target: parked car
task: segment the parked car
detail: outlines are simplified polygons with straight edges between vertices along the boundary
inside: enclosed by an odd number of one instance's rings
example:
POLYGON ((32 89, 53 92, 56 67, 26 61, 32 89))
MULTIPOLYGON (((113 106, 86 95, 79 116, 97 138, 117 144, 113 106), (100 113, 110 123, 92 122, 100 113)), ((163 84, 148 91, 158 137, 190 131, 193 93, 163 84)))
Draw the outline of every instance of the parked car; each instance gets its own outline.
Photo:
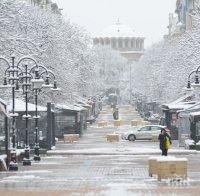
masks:
POLYGON ((131 128, 133 129, 127 132, 122 134, 121 137, 123 139, 131 141, 140 140, 138 139, 145 140, 151 140, 153 135, 159 135, 161 132, 161 128, 166 128, 165 126, 157 125, 147 125, 143 126, 136 126, 131 128))

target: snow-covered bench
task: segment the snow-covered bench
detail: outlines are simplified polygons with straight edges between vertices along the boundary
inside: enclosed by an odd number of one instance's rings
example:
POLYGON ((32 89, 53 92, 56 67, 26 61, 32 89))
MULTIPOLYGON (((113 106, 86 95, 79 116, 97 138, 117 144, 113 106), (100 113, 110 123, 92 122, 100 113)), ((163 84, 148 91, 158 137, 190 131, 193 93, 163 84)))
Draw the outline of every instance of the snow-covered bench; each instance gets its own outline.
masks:
POLYGON ((71 143, 75 141, 78 141, 80 136, 78 135, 80 134, 67 134, 65 135, 64 136, 64 142, 67 142, 65 141, 70 142, 71 142, 71 143))
POLYGON ((149 176, 157 175, 158 180, 165 179, 179 178, 186 179, 187 177, 187 159, 185 158, 178 158, 171 156, 164 156, 162 157, 150 157, 148 161, 149 165, 149 176))
POLYGON ((163 156, 165 157, 157 156, 151 156, 153 157, 149 157, 148 161, 149 169, 149 175, 151 178, 154 174, 157 175, 158 173, 158 164, 157 159, 161 158, 163 159, 167 159, 176 158, 173 156, 163 156))
POLYGON ((159 156, 155 157, 149 157, 148 161, 149 171, 149 176, 151 177, 155 174, 157 174, 157 159, 161 156, 157 157, 159 156))
POLYGON ((114 141, 119 142, 119 134, 114 133, 112 134, 107 134, 107 141, 112 142, 114 141))
POLYGON ((114 126, 121 126, 123 122, 121 121, 123 120, 118 119, 120 120, 114 120, 114 126))
POLYGON ((108 125, 108 122, 106 121, 101 121, 99 122, 98 123, 98 127, 103 127, 108 125))

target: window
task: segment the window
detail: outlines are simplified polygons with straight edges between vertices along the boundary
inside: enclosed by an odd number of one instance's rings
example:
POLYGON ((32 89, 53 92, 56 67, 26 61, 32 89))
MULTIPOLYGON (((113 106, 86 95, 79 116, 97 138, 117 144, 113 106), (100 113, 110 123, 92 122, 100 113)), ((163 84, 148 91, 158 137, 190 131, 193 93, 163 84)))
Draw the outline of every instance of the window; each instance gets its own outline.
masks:
POLYGON ((161 128, 156 126, 152 126, 151 129, 151 131, 154 131, 161 130, 161 128))
POLYGON ((147 127, 143 127, 139 130, 142 131, 150 131, 151 129, 151 127, 149 126, 145 126, 147 127))
POLYGON ((200 136, 200 122, 197 122, 196 125, 196 136, 200 136))

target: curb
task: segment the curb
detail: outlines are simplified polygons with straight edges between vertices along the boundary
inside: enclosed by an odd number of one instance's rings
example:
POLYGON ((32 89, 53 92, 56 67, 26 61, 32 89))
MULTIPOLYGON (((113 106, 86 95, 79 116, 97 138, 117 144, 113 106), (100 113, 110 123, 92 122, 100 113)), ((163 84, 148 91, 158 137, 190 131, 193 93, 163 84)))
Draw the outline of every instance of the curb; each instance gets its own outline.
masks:
MULTIPOLYGON (((161 155, 161 152, 150 152, 152 153, 145 152, 143 153, 139 152, 141 153, 133 152, 77 152, 61 151, 47 151, 47 155, 51 156, 52 155, 95 155, 93 156, 102 155, 161 155)), ((189 151, 183 152, 185 151, 182 151, 178 152, 169 152, 169 155, 184 155, 199 154, 200 152, 196 151, 189 151)))

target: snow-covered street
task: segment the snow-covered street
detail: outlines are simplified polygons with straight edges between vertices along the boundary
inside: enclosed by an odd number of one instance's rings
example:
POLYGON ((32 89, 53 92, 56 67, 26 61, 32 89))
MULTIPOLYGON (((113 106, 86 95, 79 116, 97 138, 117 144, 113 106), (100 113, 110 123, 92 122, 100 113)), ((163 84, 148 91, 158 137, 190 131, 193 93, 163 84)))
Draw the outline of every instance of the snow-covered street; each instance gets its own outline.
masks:
POLYGON ((200 0, 168 0, 164 1, 156 0, 152 1, 142 0, 43 0, 0 0, 0 196, 126 196, 152 196, 196 196, 200 195, 200 54, 200 0))
MULTIPOLYGON (((42 156, 42 161, 38 163, 34 163, 29 167, 24 167, 20 165, 18 172, 0 172, 0 195, 12 195, 14 190, 16 195, 24 196, 28 193, 31 195, 93 195, 103 195, 107 196, 114 195, 171 195, 189 195, 198 193, 200 190, 200 182, 199 180, 200 170, 198 166, 200 163, 200 153, 183 149, 178 149, 176 141, 173 141, 173 148, 169 150, 169 154, 178 157, 186 157, 188 160, 188 179, 183 181, 177 181, 171 182, 167 179, 160 182, 157 181, 156 177, 149 177, 148 172, 148 158, 152 155, 159 155, 160 151, 158 147, 158 142, 146 141, 135 141, 133 142, 121 140, 118 142, 110 142, 106 141, 106 134, 114 131, 117 133, 122 133, 126 127, 132 128, 127 125, 122 126, 117 128, 110 125, 102 128, 98 127, 96 123, 89 128, 83 135, 78 142, 70 143, 58 142, 55 150, 51 150, 47 154, 42 156)), ((111 110, 108 109, 107 114, 101 114, 99 120, 109 115, 111 110)), ((122 119, 127 119, 131 116, 120 114, 122 119)))

